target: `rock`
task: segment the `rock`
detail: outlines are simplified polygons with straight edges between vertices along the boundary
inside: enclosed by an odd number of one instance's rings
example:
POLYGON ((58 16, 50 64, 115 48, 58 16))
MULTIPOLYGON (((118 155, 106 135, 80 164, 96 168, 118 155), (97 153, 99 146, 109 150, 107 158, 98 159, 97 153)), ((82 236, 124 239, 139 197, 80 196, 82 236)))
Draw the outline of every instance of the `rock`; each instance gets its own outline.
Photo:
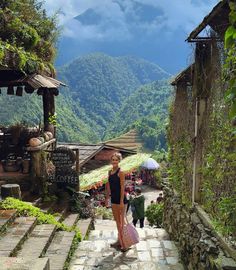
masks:
POLYGON ((196 213, 192 213, 190 217, 193 224, 196 225, 201 223, 200 219, 199 218, 196 213))
POLYGON ((219 259, 221 261, 221 265, 222 269, 227 270, 236 270, 236 260, 235 262, 232 258, 228 258, 224 256, 219 259))

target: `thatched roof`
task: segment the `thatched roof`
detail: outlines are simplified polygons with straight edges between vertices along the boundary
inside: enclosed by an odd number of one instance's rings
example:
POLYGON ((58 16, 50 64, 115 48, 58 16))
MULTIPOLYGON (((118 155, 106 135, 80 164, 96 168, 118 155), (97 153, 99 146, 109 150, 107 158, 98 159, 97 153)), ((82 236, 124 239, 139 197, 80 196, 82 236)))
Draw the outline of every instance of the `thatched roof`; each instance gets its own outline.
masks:
POLYGON ((186 83, 190 85, 192 85, 194 69, 194 64, 191 65, 181 72, 171 81, 171 85, 175 86, 176 85, 180 83, 186 83))
POLYGON ((203 40, 204 41, 209 39, 213 39, 210 37, 198 37, 199 34, 208 26, 209 26, 218 34, 221 39, 223 39, 224 35, 225 32, 229 25, 229 16, 230 8, 228 2, 228 0, 221 0, 203 20, 190 34, 186 41, 190 42, 194 42, 203 40))
POLYGON ((129 150, 138 151, 142 146, 142 141, 140 137, 139 136, 137 131, 133 129, 126 133, 118 137, 104 142, 106 145, 107 146, 112 146, 110 147, 129 149, 129 150))

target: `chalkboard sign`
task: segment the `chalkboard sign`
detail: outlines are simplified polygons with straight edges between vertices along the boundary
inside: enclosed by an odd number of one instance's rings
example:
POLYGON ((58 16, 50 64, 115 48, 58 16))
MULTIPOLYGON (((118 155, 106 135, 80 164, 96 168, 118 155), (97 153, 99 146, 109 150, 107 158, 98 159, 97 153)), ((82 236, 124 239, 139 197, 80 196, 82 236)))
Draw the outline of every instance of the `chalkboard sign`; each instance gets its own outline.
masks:
POLYGON ((56 168, 67 167, 72 167, 74 164, 76 160, 76 157, 74 152, 70 149, 66 147, 57 147, 52 153, 52 161, 54 165, 56 168))
POLYGON ((72 186, 72 187, 76 186, 78 187, 79 178, 78 174, 75 170, 71 168, 75 163, 76 159, 75 153, 70 149, 66 147, 58 147, 52 152, 51 159, 52 162, 55 167, 55 169, 53 173, 49 175, 48 179, 52 182, 56 182, 58 187, 61 188, 68 186, 72 186))

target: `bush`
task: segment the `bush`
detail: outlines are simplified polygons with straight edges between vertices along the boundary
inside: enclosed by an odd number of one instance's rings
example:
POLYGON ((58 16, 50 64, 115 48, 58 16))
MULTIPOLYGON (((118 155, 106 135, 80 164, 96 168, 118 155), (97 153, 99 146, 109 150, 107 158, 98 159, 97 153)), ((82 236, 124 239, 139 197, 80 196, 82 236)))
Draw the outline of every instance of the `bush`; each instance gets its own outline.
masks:
POLYGON ((108 219, 110 220, 114 217, 113 216, 111 209, 107 209, 106 207, 96 207, 95 210, 95 214, 97 217, 101 216, 103 220, 104 219, 108 219))
POLYGON ((162 226, 163 218, 163 216, 164 204, 162 203, 158 204, 152 204, 148 206, 146 211, 145 213, 145 217, 146 215, 147 219, 151 226, 155 226, 160 227, 162 226))
POLYGON ((71 211, 74 212, 78 213, 81 219, 94 218, 94 208, 93 208, 91 203, 89 199, 87 199, 81 194, 79 194, 72 198, 71 203, 71 211))

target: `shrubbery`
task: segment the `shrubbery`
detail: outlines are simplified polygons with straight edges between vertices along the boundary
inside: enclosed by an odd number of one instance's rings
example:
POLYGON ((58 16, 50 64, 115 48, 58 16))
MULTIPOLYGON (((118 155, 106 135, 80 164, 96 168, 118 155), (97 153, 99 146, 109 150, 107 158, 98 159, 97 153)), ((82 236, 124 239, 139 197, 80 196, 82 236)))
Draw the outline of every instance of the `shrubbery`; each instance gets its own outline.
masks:
POLYGON ((148 206, 146 211, 145 213, 145 217, 146 215, 147 219, 151 226, 153 226, 162 227, 163 217, 164 204, 162 203, 158 204, 152 204, 148 206))

